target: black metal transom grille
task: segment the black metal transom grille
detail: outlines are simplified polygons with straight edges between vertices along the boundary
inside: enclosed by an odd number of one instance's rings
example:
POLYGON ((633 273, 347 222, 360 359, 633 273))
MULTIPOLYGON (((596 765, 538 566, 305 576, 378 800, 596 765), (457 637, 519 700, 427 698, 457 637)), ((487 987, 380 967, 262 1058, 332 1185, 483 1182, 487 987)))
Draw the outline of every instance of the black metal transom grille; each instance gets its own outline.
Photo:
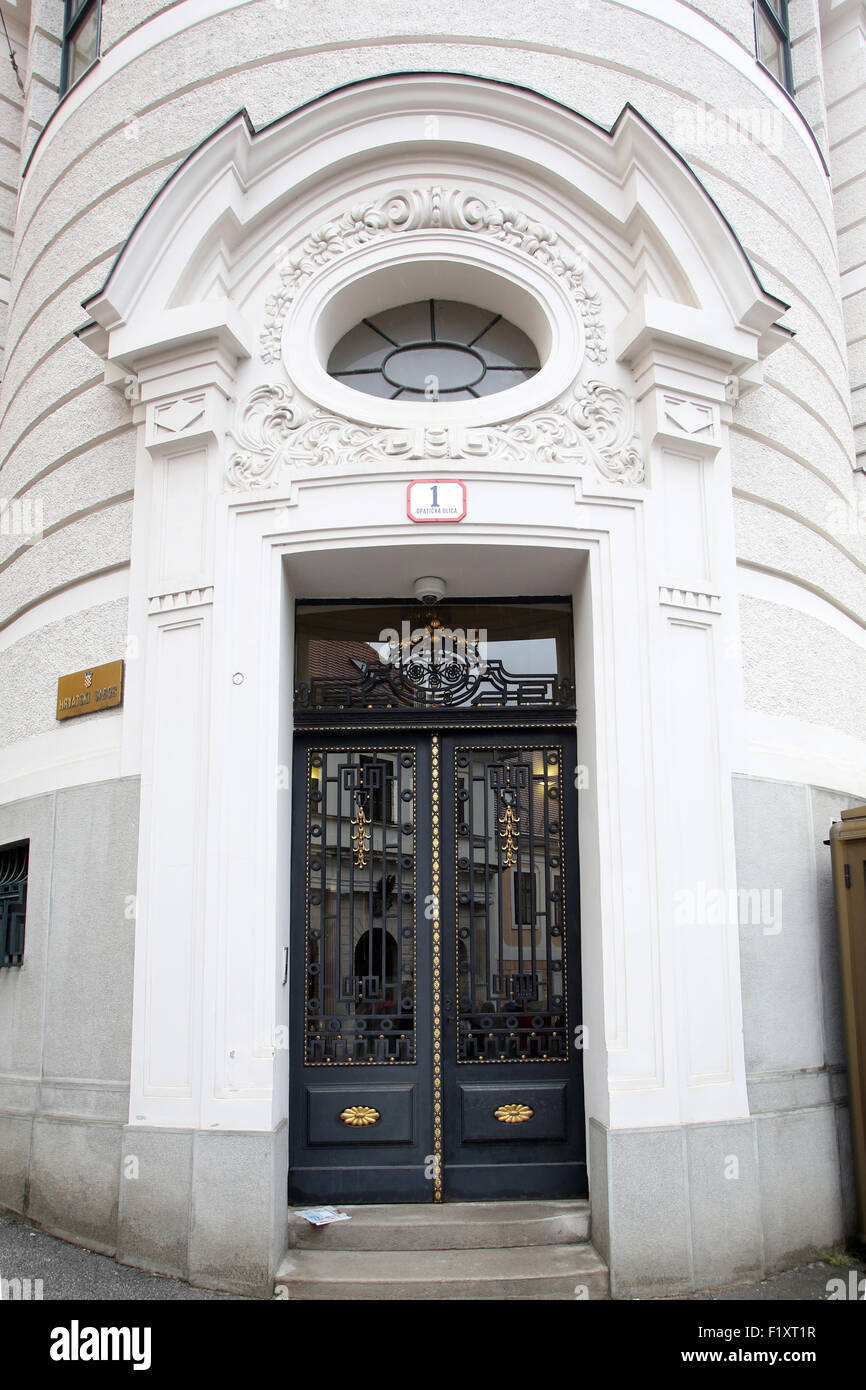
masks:
POLYGON ((467 706, 480 710, 508 707, 526 710, 573 706, 575 697, 574 681, 554 674, 512 675, 500 660, 489 660, 478 669, 464 662, 433 657, 429 662, 384 663, 351 658, 350 662, 358 674, 353 677, 316 678, 296 683, 294 694, 296 710, 362 709, 392 709, 402 707, 418 710, 456 708, 467 706))
POLYGON ((29 857, 29 841, 0 848, 0 967, 13 967, 22 965, 24 946, 26 905, 29 857))

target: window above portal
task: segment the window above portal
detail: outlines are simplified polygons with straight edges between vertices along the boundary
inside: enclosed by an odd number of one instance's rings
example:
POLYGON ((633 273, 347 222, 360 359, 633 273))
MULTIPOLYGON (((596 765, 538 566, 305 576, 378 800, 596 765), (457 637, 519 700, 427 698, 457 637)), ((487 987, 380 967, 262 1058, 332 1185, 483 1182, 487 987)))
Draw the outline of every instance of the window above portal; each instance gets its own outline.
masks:
POLYGON ((529 336, 499 313, 472 305, 448 300, 426 299, 367 316, 340 339, 329 356, 328 371, 333 378, 354 389, 379 398, 406 401, 448 402, 470 400, 499 393, 530 379, 540 370, 539 355, 529 336))
POLYGON ((440 712, 465 707, 490 711, 503 708, 547 710, 572 709, 575 697, 572 609, 567 598, 452 600, 429 606, 408 602, 298 602, 295 615, 296 659, 295 707, 297 715, 323 710, 364 711, 382 709, 440 712))
POLYGON ((473 428, 517 418, 548 406, 573 384, 586 354, 586 332, 593 332, 599 299, 581 292, 584 284, 554 273, 535 256, 522 256, 512 247, 436 228, 364 241, 361 246, 331 256, 323 267, 302 276, 306 262, 295 254, 281 272, 281 290, 268 301, 272 325, 263 336, 268 360, 281 359, 293 389, 329 415, 381 428, 473 428))

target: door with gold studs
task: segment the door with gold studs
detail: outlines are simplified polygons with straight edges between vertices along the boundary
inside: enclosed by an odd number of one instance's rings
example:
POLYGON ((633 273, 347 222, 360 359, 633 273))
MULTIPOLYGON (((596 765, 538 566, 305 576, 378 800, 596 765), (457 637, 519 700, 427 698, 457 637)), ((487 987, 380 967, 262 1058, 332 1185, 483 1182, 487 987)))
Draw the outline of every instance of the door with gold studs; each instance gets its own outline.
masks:
POLYGON ((441 760, 443 1025, 444 1185, 448 1197, 462 1199, 580 1196, 586 1192, 579 969, 575 740, 572 731, 520 731, 482 738, 471 734, 443 739, 441 760))
POLYGON ((481 737, 395 728, 393 734, 336 738, 304 732, 296 737, 293 852, 290 1198, 294 1203, 436 1201, 469 1197, 578 1196, 586 1191, 578 1007, 577 873, 573 735, 567 728, 536 737, 527 730, 481 737))

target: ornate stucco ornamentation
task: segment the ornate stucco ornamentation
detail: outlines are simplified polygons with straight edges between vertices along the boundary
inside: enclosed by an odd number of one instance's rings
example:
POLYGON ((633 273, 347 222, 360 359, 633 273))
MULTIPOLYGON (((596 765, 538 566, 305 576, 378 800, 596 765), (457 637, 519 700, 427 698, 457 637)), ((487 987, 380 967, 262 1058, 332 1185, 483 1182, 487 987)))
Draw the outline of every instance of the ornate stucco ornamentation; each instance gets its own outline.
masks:
POLYGON ((555 231, 531 220, 516 208, 498 206, 468 191, 434 186, 426 189, 397 189, 380 201, 356 205, 308 235, 299 247, 286 253, 278 265, 280 283, 265 305, 265 326, 261 336, 263 362, 270 363, 280 360, 282 327, 291 304, 302 285, 321 268, 348 251, 386 235, 428 229, 440 229, 479 233, 530 256, 564 281, 567 290, 577 304, 584 326, 586 356, 594 362, 604 362, 607 356, 599 295, 586 289, 584 261, 580 253, 565 246, 555 231))
POLYGON ((296 397, 291 387, 285 384, 267 384, 256 388, 250 395, 241 413, 235 437, 243 449, 230 457, 227 469, 228 480, 234 487, 257 490, 275 485, 283 466, 296 464, 317 467, 335 467, 342 464, 377 466, 391 456, 426 457, 424 453, 416 455, 404 445, 411 431, 368 426, 331 415, 296 397))
POLYGON ((226 469, 230 486, 254 491, 276 485, 282 466, 321 467, 380 467, 389 461, 460 460, 482 459, 516 467, 592 465, 605 480, 626 484, 641 483, 645 472, 636 437, 634 401, 621 390, 598 380, 576 385, 569 394, 546 409, 501 425, 470 427, 452 424, 398 428, 363 425, 327 413, 298 398, 288 384, 259 385, 248 397, 234 434, 241 449, 231 455, 226 469))
POLYGON ((625 484, 640 483, 644 477, 644 466, 637 443, 634 403, 623 391, 600 381, 588 381, 575 387, 570 394, 548 409, 482 432, 491 436, 490 456, 505 462, 528 465, 567 463, 592 464, 604 479, 625 484))

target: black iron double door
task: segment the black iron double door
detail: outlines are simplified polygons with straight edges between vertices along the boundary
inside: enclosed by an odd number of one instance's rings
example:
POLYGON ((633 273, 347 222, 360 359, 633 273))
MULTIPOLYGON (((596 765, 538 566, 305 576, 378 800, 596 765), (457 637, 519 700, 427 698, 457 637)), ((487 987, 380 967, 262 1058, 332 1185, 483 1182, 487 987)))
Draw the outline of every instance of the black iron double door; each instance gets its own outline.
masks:
POLYGON ((574 733, 567 728, 414 732, 398 726, 388 735, 299 733, 295 751, 291 981, 290 1201, 351 1203, 580 1196, 586 1193, 580 1006, 577 843, 574 733))

